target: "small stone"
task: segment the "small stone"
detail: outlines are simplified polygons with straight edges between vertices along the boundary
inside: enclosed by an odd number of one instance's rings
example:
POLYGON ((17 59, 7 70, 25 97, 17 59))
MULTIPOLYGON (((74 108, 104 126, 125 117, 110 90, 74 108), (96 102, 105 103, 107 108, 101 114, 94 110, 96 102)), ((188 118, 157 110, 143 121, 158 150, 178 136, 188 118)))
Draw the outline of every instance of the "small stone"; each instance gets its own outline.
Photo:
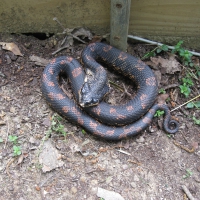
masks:
POLYGON ((80 179, 81 182, 86 182, 86 177, 85 176, 81 176, 80 179))
POLYGON ((17 124, 16 128, 17 126, 17 129, 20 129, 21 125, 19 124, 17 124))
POLYGON ((136 183, 135 182, 131 182, 131 186, 134 188, 136 188, 136 183))
POLYGON ((10 107, 10 111, 11 113, 15 113, 15 111, 16 111, 14 107, 10 107))
POLYGON ((137 140, 136 138, 136 142, 141 143, 143 143, 145 140, 143 136, 140 136, 137 140))
POLYGON ((76 187, 72 187, 71 189, 71 193, 74 194, 78 193, 77 192, 77 188, 76 187))
POLYGON ((139 180, 138 176, 136 175, 134 175, 134 181, 138 182, 139 180))

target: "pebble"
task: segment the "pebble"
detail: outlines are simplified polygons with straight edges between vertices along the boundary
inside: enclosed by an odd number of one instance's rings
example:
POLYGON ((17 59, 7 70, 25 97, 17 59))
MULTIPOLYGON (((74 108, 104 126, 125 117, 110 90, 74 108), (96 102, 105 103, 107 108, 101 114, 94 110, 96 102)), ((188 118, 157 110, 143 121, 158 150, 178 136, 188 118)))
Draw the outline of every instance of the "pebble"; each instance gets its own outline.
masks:
POLYGON ((145 140, 143 136, 140 136, 137 140, 136 138, 136 142, 141 143, 143 143, 145 140))
POLYGON ((134 175, 134 181, 138 182, 140 180, 137 175, 134 175))
POLYGON ((135 182, 132 182, 130 183, 133 188, 137 188, 135 187, 137 186, 135 182))
POLYGON ((76 187, 72 187, 71 189, 71 193, 74 194, 78 193, 77 192, 77 188, 76 187))

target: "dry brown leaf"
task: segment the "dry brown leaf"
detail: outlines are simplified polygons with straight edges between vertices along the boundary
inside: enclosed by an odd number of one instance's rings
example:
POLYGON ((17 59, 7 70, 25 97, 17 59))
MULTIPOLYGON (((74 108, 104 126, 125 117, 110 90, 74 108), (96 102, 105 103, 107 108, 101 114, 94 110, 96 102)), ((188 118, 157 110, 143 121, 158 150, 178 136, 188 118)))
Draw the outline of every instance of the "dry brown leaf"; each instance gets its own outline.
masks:
POLYGON ((4 49, 12 52, 16 55, 23 56, 18 47, 15 43, 10 43, 0 42, 0 44, 2 47, 4 49))
POLYGON ((173 73, 181 71, 180 64, 175 58, 174 56, 170 56, 169 59, 165 59, 161 57, 152 57, 150 58, 153 63, 158 66, 159 65, 162 72, 162 73, 175 74, 173 73))

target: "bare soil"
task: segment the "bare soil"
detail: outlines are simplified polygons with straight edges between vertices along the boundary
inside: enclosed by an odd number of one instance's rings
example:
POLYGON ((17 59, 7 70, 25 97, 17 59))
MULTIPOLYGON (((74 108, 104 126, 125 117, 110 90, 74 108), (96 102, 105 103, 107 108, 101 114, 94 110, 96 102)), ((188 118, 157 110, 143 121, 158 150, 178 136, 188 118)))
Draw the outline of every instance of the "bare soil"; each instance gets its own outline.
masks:
MULTIPOLYGON (((81 128, 69 123, 66 119, 62 122, 68 134, 65 140, 62 134, 52 133, 48 139, 61 155, 59 159, 65 162, 62 166, 48 172, 44 173, 38 157, 42 142, 50 125, 52 115, 55 113, 47 104, 42 96, 40 85, 41 77, 44 67, 38 66, 29 59, 32 54, 46 59, 50 59, 62 55, 70 55, 80 60, 82 50, 85 45, 77 43, 70 49, 66 49, 53 56, 52 52, 56 50, 61 39, 54 36, 43 40, 37 38, 31 35, 10 35, 0 34, 0 42, 15 42, 23 54, 23 57, 15 56, 12 52, 0 49, 0 138, 4 140, 0 144, 0 200, 31 200, 35 199, 62 200, 98 200, 97 191, 98 187, 118 193, 126 200, 175 200, 188 199, 182 189, 182 185, 186 186, 195 199, 200 199, 200 129, 198 125, 194 125, 191 115, 200 118, 200 110, 196 109, 189 110, 184 107, 173 112, 173 115, 180 121, 180 129, 174 136, 166 135, 161 128, 162 118, 155 118, 151 126, 137 136, 117 142, 109 142, 98 138, 88 133, 83 133, 81 128), (21 147, 22 156, 13 157, 13 145, 8 139, 9 134, 18 136, 18 142, 21 147)), ((167 89, 167 93, 174 99, 173 105, 169 104, 170 109, 187 101, 179 92, 178 87, 167 89)), ((163 74, 160 83, 160 88, 170 84, 178 84, 178 79, 184 75, 184 70, 177 74, 171 75, 163 74)), ((129 52, 137 57, 141 57, 153 47, 139 44, 129 44, 129 52)), ((129 98, 113 86, 110 97, 106 100, 110 103, 123 102, 129 98)), ((123 88, 122 82, 123 78, 110 72, 111 80, 123 88)), ((127 82, 125 86, 131 94, 134 88, 127 82)), ((195 84, 196 88, 191 95, 195 95, 195 91, 199 91, 199 80, 195 84)), ((63 79, 63 85, 67 82, 63 79)))

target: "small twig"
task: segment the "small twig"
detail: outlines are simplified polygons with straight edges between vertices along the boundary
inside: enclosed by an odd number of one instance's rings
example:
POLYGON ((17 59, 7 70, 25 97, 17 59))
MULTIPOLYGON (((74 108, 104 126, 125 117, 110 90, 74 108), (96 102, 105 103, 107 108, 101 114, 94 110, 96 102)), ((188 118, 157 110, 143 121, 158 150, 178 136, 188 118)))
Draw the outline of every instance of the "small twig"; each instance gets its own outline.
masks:
POLYGON ((170 111, 171 112, 172 112, 178 109, 192 101, 193 101, 198 98, 200 97, 200 93, 199 95, 193 98, 179 106, 170 111))
POLYGON ((131 97, 132 96, 127 90, 123 82, 122 84, 124 89, 124 93, 128 96, 131 97))
POLYGON ((4 149, 5 149, 7 144, 9 132, 9 124, 7 120, 7 135, 5 140, 4 149))
POLYGON ((55 174, 53 174, 51 175, 39 185, 40 188, 44 186, 44 184, 52 178, 55 174))
POLYGON ((13 157, 15 158, 11 158, 7 164, 6 167, 6 172, 10 178, 11 176, 9 170, 10 165, 15 161, 17 157, 13 157))
POLYGON ((196 200, 198 199, 194 198, 188 189, 185 185, 183 185, 181 186, 183 190, 186 194, 189 199, 192 200, 196 200))
POLYGON ((69 46, 65 46, 63 47, 62 47, 52 53, 52 55, 54 55, 63 50, 67 48, 69 48, 69 46))
POLYGON ((175 141, 174 140, 174 144, 178 147, 190 153, 194 153, 195 150, 193 146, 192 149, 188 149, 188 148, 183 146, 183 145, 180 144, 175 141))
POLYGON ((116 150, 119 151, 119 152, 127 155, 131 155, 131 154, 125 151, 121 150, 116 150))
POLYGON ((124 92, 123 88, 113 82, 109 80, 109 82, 112 86, 113 85, 122 92, 124 92))
POLYGON ((180 85, 176 84, 170 84, 172 85, 168 85, 162 88, 165 90, 172 88, 178 87, 180 85))

